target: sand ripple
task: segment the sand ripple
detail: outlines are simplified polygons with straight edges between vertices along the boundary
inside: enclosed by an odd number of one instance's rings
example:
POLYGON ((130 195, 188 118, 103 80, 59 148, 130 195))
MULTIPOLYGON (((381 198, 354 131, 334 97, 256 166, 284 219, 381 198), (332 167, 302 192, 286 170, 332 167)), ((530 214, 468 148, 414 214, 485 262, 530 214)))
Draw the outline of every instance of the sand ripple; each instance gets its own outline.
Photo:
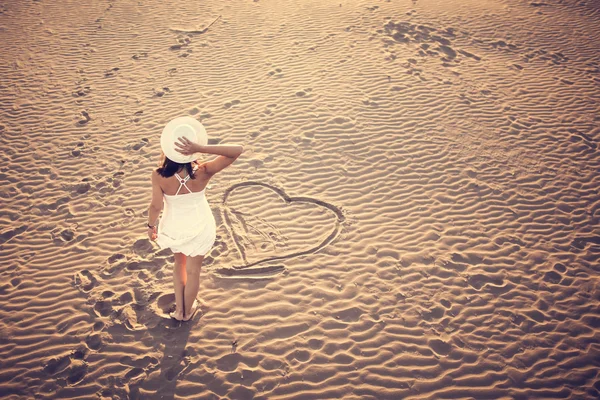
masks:
POLYGON ((264 0, 231 2, 43 1, 0 3, 0 147, 0 199, 0 394, 7 398, 215 398, 246 399, 599 398, 599 364, 600 142, 600 10, 596 1, 416 1, 279 2, 264 0), (206 193, 218 223, 218 238, 202 269, 201 310, 190 323, 181 324, 168 318, 173 302, 171 280, 173 256, 144 238, 150 171, 158 159, 160 130, 170 118, 188 114, 204 122, 213 143, 242 142, 248 149, 236 163, 213 180, 206 193))

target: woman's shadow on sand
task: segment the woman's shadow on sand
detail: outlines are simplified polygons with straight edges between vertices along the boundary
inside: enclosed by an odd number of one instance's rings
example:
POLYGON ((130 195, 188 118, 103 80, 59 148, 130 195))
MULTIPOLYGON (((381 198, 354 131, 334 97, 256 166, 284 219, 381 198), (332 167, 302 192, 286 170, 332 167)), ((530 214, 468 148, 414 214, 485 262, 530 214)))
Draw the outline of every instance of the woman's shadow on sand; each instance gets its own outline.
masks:
POLYGON ((189 338, 192 330, 197 329, 200 319, 209 309, 204 305, 199 309, 190 321, 178 321, 165 315, 157 315, 150 310, 144 318, 144 323, 135 325, 133 329, 127 317, 119 318, 116 314, 112 324, 105 327, 104 332, 111 338, 109 342, 102 344, 96 351, 109 355, 112 351, 123 354, 118 362, 132 367, 117 378, 108 377, 108 382, 102 384, 107 388, 102 391, 102 395, 112 397, 126 394, 126 398, 141 399, 145 398, 145 393, 151 392, 157 397, 167 399, 174 398, 178 381, 192 365, 191 360, 195 353, 194 349, 188 346, 189 338), (140 343, 148 347, 152 347, 151 353, 161 352, 163 356, 159 358, 148 355, 137 358, 131 357, 137 353, 135 349, 140 343), (121 349, 130 347, 132 351, 127 353, 121 349))

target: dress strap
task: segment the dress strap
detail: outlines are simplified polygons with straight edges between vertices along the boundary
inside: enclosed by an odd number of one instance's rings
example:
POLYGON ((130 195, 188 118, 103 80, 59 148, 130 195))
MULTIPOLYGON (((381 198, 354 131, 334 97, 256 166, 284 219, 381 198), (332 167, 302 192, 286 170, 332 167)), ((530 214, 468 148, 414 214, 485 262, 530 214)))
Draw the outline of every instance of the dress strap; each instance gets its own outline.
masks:
POLYGON ((180 184, 178 189, 175 195, 178 195, 182 187, 184 187, 189 191, 187 192, 192 193, 192 191, 187 187, 186 183, 190 178, 190 176, 188 174, 185 178, 181 178, 176 172, 175 175, 177 178, 180 184))
MULTIPOLYGON (((175 175, 176 177, 180 183, 180 185, 175 195, 178 195, 180 191, 183 186, 187 189, 189 193, 192 193, 192 191, 187 187, 186 182, 190 179, 190 175, 188 175, 184 178, 181 178, 176 172, 175 175)), ((198 169, 198 165, 194 165, 192 172, 193 171, 194 172, 198 169)))

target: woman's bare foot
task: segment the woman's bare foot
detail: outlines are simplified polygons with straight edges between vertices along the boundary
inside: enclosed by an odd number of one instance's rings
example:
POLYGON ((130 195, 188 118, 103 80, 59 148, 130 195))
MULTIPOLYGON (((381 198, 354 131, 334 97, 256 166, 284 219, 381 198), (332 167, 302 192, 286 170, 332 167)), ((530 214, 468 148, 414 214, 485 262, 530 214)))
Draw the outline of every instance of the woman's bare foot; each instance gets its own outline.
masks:
POLYGON ((169 315, 170 317, 179 321, 182 321, 183 319, 183 311, 177 310, 174 311, 169 313, 169 315))
POLYGON ((183 321, 188 321, 194 316, 197 311, 199 307, 198 301, 195 299, 189 312, 183 317, 183 321))

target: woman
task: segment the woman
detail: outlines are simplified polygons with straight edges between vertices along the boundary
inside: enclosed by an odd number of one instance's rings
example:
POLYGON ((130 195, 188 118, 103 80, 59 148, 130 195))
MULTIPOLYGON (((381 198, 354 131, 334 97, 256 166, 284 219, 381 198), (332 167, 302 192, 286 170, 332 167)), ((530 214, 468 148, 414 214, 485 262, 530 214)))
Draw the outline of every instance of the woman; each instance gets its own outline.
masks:
POLYGON ((234 162, 244 150, 241 145, 203 145, 191 141, 185 137, 179 137, 175 145, 171 144, 171 151, 165 151, 165 145, 161 139, 163 151, 162 163, 152 174, 152 199, 148 213, 148 235, 151 240, 155 240, 161 248, 169 248, 174 252, 175 261, 173 274, 176 308, 169 316, 180 321, 187 321, 192 318, 198 308, 196 297, 198 293, 200 270, 204 258, 214 243, 216 235, 216 224, 204 193, 206 187, 213 176, 234 162), (217 155, 215 159, 199 164, 194 158, 197 153, 217 155), (165 209, 158 228, 156 223, 164 203, 165 209), (177 156, 173 149, 180 153, 181 157, 177 156), (169 154, 173 160, 164 155, 169 154))

